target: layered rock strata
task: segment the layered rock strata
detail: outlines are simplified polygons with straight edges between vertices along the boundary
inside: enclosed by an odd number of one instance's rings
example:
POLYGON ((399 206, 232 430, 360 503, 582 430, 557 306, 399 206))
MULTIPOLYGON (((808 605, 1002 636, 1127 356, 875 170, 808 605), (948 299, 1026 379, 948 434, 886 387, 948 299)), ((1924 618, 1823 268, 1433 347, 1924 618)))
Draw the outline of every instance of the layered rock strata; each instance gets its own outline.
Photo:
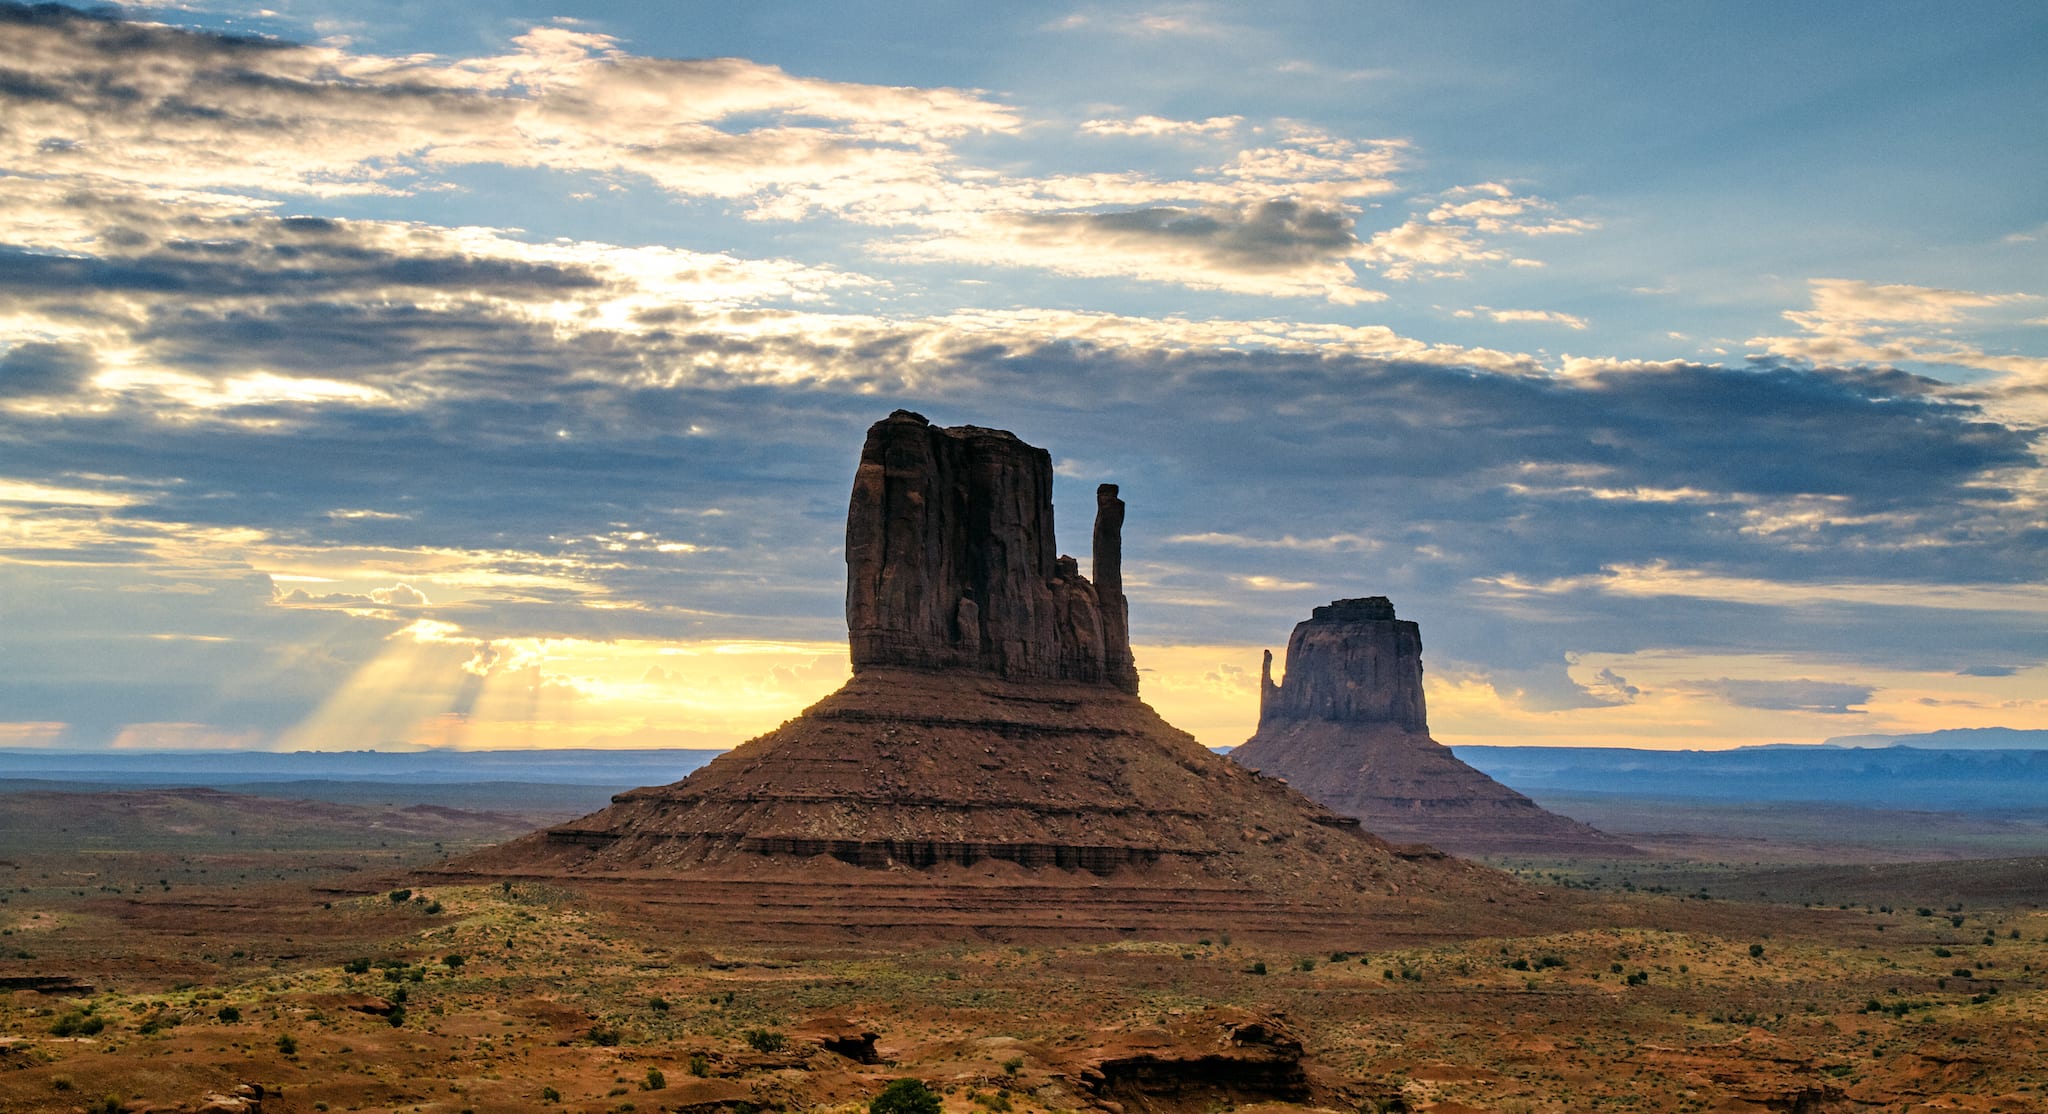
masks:
POLYGON ((1005 432, 969 427, 942 429, 900 410, 869 430, 849 504, 847 609, 854 667, 852 680, 790 722, 727 753, 678 783, 622 793, 603 811, 443 865, 440 879, 543 879, 566 882, 640 905, 666 925, 765 939, 961 937, 1080 938, 1228 930, 1248 935, 1394 941, 1503 930, 1540 912, 1543 901, 1495 873, 1430 852, 1400 851, 1282 784, 1215 755, 1138 700, 1119 567, 1124 506, 1113 485, 1098 490, 1092 580, 1053 551, 1050 456, 1005 432))
POLYGON ((1288 641, 1284 682, 1273 682, 1271 651, 1263 659, 1259 730, 1230 756, 1241 764, 1285 779, 1291 786, 1387 839, 1426 843, 1458 854, 1623 857, 1641 852, 1589 826, 1550 812, 1463 762, 1429 736, 1422 684, 1421 641, 1418 624, 1398 619, 1385 596, 1333 601, 1296 626, 1288 641))

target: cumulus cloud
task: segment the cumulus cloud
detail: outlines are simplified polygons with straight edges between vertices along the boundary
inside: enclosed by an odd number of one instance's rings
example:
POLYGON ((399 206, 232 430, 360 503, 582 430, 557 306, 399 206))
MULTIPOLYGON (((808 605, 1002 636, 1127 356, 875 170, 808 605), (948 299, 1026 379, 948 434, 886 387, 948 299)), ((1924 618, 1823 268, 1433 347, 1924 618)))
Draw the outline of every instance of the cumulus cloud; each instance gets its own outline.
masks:
MULTIPOLYGON (((1081 135, 1173 137, 1215 157, 1176 173, 1033 174, 1017 159, 992 170, 962 157, 962 138, 1020 135, 1029 122, 1021 111, 974 90, 865 85, 808 78, 744 59, 673 60, 633 55, 610 37, 565 25, 539 27, 517 37, 508 53, 483 57, 377 56, 317 45, 189 31, 63 9, 5 6, 0 17, 17 50, 18 80, 0 86, 11 127, 0 135, 0 169, 29 178, 182 193, 221 206, 238 191, 300 196, 419 193, 448 187, 453 172, 480 165, 553 169, 641 181, 681 198, 717 199, 765 222, 833 218, 885 231, 872 248, 887 260, 968 260, 1349 304, 1379 299, 1356 271, 1378 269, 1398 280, 1492 262, 1531 262, 1498 244, 1503 237, 1585 229, 1544 201, 1490 182, 1422 200, 1413 219, 1399 227, 1360 229, 1363 201, 1398 191, 1394 176, 1409 160, 1405 141, 1340 138, 1287 122, 1249 123, 1238 117, 1090 119, 1077 126, 1081 135)), ((178 281, 176 276, 141 275, 126 282, 178 281)), ((1158 16, 1179 27, 1191 17, 1158 16)))
POLYGON ((379 607, 418 608, 431 603, 426 595, 412 585, 401 582, 386 588, 372 589, 364 593, 331 593, 313 594, 302 588, 281 592, 276 601, 288 606, 342 607, 346 608, 379 607))
POLYGON ((1838 279, 1814 279, 1809 282, 1811 305, 1805 310, 1787 310, 1781 315, 1802 330, 1797 335, 1752 337, 1747 343, 1762 353, 1821 363, 1926 364, 2001 372, 2011 386, 2034 389, 2048 388, 2048 358, 1993 350, 1953 334, 1958 325, 1986 326, 2002 319, 2016 320, 2045 299, 2042 295, 2022 292, 1995 293, 1838 279))

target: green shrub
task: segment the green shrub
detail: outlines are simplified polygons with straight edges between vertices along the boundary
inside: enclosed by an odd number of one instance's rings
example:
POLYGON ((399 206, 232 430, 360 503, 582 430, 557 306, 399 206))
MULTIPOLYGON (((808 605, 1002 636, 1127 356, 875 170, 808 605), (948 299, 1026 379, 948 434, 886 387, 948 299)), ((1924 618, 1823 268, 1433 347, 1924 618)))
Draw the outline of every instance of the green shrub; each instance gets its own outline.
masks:
POLYGON ((353 974, 366 974, 371 966, 371 960, 366 957, 358 957, 345 962, 343 968, 346 973, 353 974))
POLYGON ((783 1051, 787 1046, 787 1037, 778 1031, 763 1029, 749 1029, 742 1036, 750 1047, 760 1052, 769 1053, 783 1051))
POLYGON ((646 1090, 651 1091, 661 1090, 666 1087, 665 1077, 659 1068, 650 1066, 647 1070, 646 1077, 642 1087, 646 1090))
POLYGON ((238 1023, 241 1019, 241 1014, 237 1007, 231 1005, 221 1006, 215 1017, 222 1023, 238 1023))
POLYGON ((466 957, 459 953, 452 953, 443 957, 442 961, 445 966, 452 969, 462 967, 466 961, 466 957))
POLYGON ((401 904, 410 900, 413 895, 411 889, 398 889, 390 892, 388 896, 390 901, 394 904, 401 904))
POLYGON ((280 1054, 287 1056, 294 1056, 298 1050, 298 1046, 294 1037, 288 1034, 282 1034, 276 1040, 276 1046, 280 1054))
POLYGON ((701 1053, 691 1054, 688 1064, 688 1069, 693 1076, 700 1077, 708 1077, 710 1070, 710 1064, 707 1056, 701 1053))
POLYGON ((84 1010, 77 1010, 62 1015, 53 1022, 50 1029, 51 1034, 60 1037, 95 1035, 104 1029, 106 1021, 84 1010))
POLYGON ((941 1100, 922 1082, 912 1077, 892 1081, 869 1105, 869 1114, 942 1114, 941 1100))
POLYGON ((541 1090, 540 1094, 541 1100, 545 1103, 559 1103, 561 1100, 561 1094, 557 1089, 551 1086, 544 1086, 541 1090))

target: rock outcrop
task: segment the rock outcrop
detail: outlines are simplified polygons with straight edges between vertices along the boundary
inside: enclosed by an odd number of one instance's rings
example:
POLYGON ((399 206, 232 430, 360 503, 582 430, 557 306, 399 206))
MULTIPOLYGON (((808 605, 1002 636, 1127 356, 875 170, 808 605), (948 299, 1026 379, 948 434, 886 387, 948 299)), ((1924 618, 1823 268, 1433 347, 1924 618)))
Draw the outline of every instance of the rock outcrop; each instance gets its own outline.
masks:
POLYGON ((629 901, 671 928, 764 940, 1177 936, 1226 928, 1243 936, 1395 941, 1500 931, 1541 914, 1545 900, 1486 869, 1433 854, 1403 853, 1284 785, 1215 755, 1138 700, 1119 567, 1124 507, 1113 485, 1098 490, 1092 581, 1053 549, 1050 457, 1003 431, 941 428, 900 411, 869 431, 849 504, 847 605, 854 677, 794 720, 721 756, 679 783, 621 793, 606 810, 446 864, 427 876, 444 880, 546 879, 629 901))
POLYGON ((869 429, 854 482, 846 528, 847 624, 854 672, 886 667, 980 671, 1015 681, 1109 682, 1129 693, 1137 691, 1120 570, 1123 505, 1113 484, 1099 488, 1094 537, 1094 581, 1081 575, 1076 559, 1056 555, 1050 454, 1003 431, 970 426, 943 428, 901 409, 869 429))
POLYGON ((1391 723, 1411 732, 1428 732, 1422 683, 1421 640, 1417 623, 1397 619, 1391 602, 1385 596, 1340 600, 1312 610, 1312 618, 1296 626, 1288 642, 1286 686, 1272 682, 1272 652, 1264 654, 1261 684, 1260 726, 1287 720, 1320 720, 1344 723, 1391 723))
POLYGON ((1589 826, 1550 812, 1463 762, 1429 736, 1422 683, 1421 641, 1418 624, 1398 619, 1387 597, 1335 600, 1295 627, 1288 642, 1284 681, 1273 682, 1271 651, 1263 657, 1259 728, 1253 737, 1230 754, 1238 763, 1283 778, 1295 788, 1389 840, 1424 843, 1460 854, 1628 858, 1642 852, 1589 826))

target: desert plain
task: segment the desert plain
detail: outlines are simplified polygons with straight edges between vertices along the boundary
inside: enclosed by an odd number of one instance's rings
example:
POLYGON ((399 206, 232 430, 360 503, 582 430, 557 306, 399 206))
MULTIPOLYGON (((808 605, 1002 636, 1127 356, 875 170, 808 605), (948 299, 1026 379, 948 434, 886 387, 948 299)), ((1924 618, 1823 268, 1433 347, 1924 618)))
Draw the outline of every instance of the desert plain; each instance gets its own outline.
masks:
POLYGON ((954 1114, 1035 1111, 1895 1111, 2048 1109, 2048 860, 1983 856, 1983 824, 1937 813, 1891 815, 1916 832, 1917 862, 1898 863, 1874 813, 1858 826, 1780 806, 1768 838, 1723 839, 1726 812, 1643 808, 1657 831, 1616 831, 1652 853, 1631 861, 1494 861, 1541 916, 1522 934, 1454 915, 1412 930, 1263 934, 1228 922, 1165 939, 1099 923, 1014 934, 830 931, 764 945, 621 896, 537 882, 424 884, 435 864, 571 815, 478 797, 462 806, 318 802, 203 790, 19 791, 0 808, 0 1108, 9 1111, 678 1111, 863 1110, 891 1079, 922 1079, 954 1114))

